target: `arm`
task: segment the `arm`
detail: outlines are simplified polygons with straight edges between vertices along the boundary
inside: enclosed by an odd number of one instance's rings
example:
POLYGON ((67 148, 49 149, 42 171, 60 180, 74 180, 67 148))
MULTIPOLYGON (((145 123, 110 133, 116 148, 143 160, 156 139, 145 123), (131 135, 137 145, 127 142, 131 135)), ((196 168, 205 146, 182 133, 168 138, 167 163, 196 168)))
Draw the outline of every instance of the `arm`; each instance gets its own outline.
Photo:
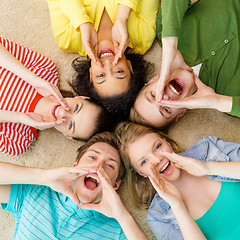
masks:
POLYGON ((125 51, 129 43, 128 33, 127 24, 128 19, 130 14, 132 10, 131 8, 122 4, 119 4, 118 9, 118 11, 115 22, 112 28, 112 40, 114 45, 114 49, 116 54, 114 59, 113 64, 117 64, 118 60, 122 57, 122 55, 125 51))
POLYGON ((170 160, 175 163, 175 166, 186 171, 191 174, 195 176, 216 175, 229 178, 240 179, 240 158, 239 161, 231 162, 203 162, 195 159, 182 156, 174 153, 162 152, 161 154, 166 157, 170 160))
POLYGON ((195 75, 194 74, 195 83, 198 89, 196 93, 190 96, 185 98, 182 100, 173 101, 169 100, 162 100, 160 105, 178 108, 187 108, 191 109, 202 108, 208 108, 215 109, 222 112, 230 113, 232 108, 232 97, 218 94, 211 88, 207 86, 195 75))
POLYGON ((25 113, 8 111, 0 110, 0 121, 1 123, 8 122, 19 123, 23 124, 42 130, 53 127, 66 121, 65 119, 62 119, 54 121, 51 119, 46 119, 41 116, 41 115, 34 113, 25 113))
POLYGON ((9 198, 11 184, 28 184, 45 185, 50 187, 54 190, 62 193, 68 196, 77 204, 79 204, 79 200, 76 195, 72 192, 71 187, 73 181, 83 174, 87 173, 89 170, 82 168, 82 169, 71 167, 65 167, 53 169, 44 169, 28 167, 20 166, 13 164, 2 162, 0 162, 0 203, 7 203, 9 198))
POLYGON ((169 0, 161 1, 161 6, 157 18, 157 34, 158 40, 162 45, 162 56, 160 77, 157 88, 157 94, 156 98, 157 102, 161 102, 163 95, 164 89, 166 82, 170 77, 172 73, 175 69, 180 68, 185 69, 191 71, 191 68, 185 63, 181 54, 177 48, 178 42, 178 38, 180 34, 181 26, 183 17, 189 6, 189 0, 182 0, 176 1, 172 0, 168 1, 169 0))
MULTIPOLYGON (((42 96, 55 98, 64 108, 69 109, 65 100, 62 96, 59 90, 56 86, 51 83, 46 81, 39 77, 31 71, 26 67, 25 68, 24 64, 19 61, 1 44, 0 45, 0 66, 12 72, 16 75, 24 80, 34 87, 42 96)), ((20 48, 21 50, 21 45, 20 48)))
POLYGON ((118 221, 122 228, 128 240, 133 240, 137 239, 142 240, 148 239, 147 237, 137 224, 133 218, 124 206, 119 196, 114 189, 108 176, 102 167, 101 166, 97 172, 97 173, 100 179, 102 187, 102 199, 100 203, 96 204, 83 204, 81 207, 85 209, 93 210, 98 211, 107 216, 115 218, 118 221))
POLYGON ((67 16, 71 23, 77 31, 80 31, 79 26, 82 24, 87 22, 92 23, 92 21, 90 17, 88 16, 82 0, 60 0, 60 8, 65 15, 67 16))
POLYGON ((171 205, 174 215, 175 215, 182 233, 184 239, 187 240, 195 239, 198 240, 206 240, 205 236, 203 234, 196 223, 191 216, 188 211, 183 201, 180 193, 176 187, 172 184, 167 181, 166 179, 159 175, 155 169, 153 167, 151 175, 149 178, 153 186, 161 197, 171 205))

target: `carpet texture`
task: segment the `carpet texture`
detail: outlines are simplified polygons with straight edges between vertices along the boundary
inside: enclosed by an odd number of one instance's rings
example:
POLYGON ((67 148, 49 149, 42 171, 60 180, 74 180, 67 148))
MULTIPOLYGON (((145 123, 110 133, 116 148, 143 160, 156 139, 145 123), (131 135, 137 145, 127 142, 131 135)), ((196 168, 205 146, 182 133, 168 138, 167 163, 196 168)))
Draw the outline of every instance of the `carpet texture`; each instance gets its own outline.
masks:
MULTIPOLYGON (((71 61, 79 55, 61 51, 58 47, 53 37, 48 9, 46 1, 42 0, 0 0, 0 35, 21 44, 31 48, 41 53, 50 58, 55 62, 59 72, 60 80, 60 87, 64 89, 68 89, 67 81, 73 77, 74 73, 71 67, 71 61)), ((225 141, 240 142, 240 119, 234 118, 225 114, 212 110, 191 110, 186 113, 185 116, 171 127, 169 134, 183 149, 187 149, 203 137, 207 135, 217 136, 225 141)), ((50 129, 39 132, 39 136, 36 142, 32 145, 30 150, 20 156, 16 157, 0 154, 0 160, 27 166, 33 166, 45 168, 50 168, 64 166, 71 166, 75 159, 77 149, 82 143, 70 141, 54 129, 50 129)), ((126 183, 124 180, 119 192, 122 199, 126 206, 136 219, 139 224, 149 237, 151 239, 155 239, 145 221, 147 213, 134 210, 129 202, 126 187, 126 183)), ((0 209, 0 236, 1 240, 8 240, 13 238, 15 223, 11 214, 4 212, 0 209)), ((155 63, 156 69, 155 74, 159 73, 161 56, 161 49, 156 42, 146 55, 145 59, 150 60, 155 63)))

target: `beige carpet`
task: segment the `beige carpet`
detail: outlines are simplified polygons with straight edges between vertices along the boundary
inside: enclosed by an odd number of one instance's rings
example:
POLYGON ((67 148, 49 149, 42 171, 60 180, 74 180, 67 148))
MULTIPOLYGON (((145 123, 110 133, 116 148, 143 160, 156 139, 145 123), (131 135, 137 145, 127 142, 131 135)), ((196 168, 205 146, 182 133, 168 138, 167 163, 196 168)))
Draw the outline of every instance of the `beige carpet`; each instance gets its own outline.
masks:
MULTIPOLYGON (((66 53, 58 49, 58 47, 53 37, 51 27, 47 4, 44 0, 0 0, 0 35, 29 47, 51 58, 57 65, 60 75, 60 83, 62 88, 67 88, 66 81, 71 78, 73 72, 70 65, 72 60, 79 55, 76 54, 66 53)), ((240 120, 215 111, 205 110, 194 110, 189 112, 170 129, 169 135, 178 142, 182 148, 188 148, 204 136, 209 135, 217 136, 226 141, 240 142, 240 120)), ((34 143, 29 151, 18 157, 11 157, 7 155, 0 154, 0 160, 15 163, 28 166, 34 166, 48 168, 63 166, 71 166, 76 156, 76 150, 80 144, 69 140, 55 130, 52 129, 40 131, 38 140, 34 143)), ((12 215, 0 210, 0 240, 8 240, 13 238, 15 224, 12 215)), ((119 193, 127 207, 133 214, 150 239, 155 239, 147 226, 145 219, 147 214, 135 211, 128 202, 128 198, 125 184, 123 183, 119 193)), ((159 71, 160 54, 160 48, 156 42, 153 47, 145 57, 155 63, 157 68, 156 73, 159 71)))

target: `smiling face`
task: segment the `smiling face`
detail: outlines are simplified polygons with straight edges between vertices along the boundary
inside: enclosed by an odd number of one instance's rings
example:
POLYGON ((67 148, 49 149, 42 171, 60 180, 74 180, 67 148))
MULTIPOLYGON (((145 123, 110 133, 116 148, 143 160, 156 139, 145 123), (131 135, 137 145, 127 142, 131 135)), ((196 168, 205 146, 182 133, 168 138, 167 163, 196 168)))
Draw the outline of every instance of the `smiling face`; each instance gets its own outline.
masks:
POLYGON ((113 45, 112 43, 106 40, 99 43, 99 52, 98 56, 104 68, 99 67, 94 61, 91 61, 91 68, 89 69, 90 73, 90 81, 92 81, 95 89, 97 93, 100 97, 110 97, 114 96, 119 95, 129 90, 131 75, 132 67, 130 61, 129 62, 123 54, 122 58, 121 58, 116 65, 113 65, 113 61, 115 56, 113 45))
POLYGON ((62 119, 63 117, 67 121, 54 127, 65 135, 69 137, 87 139, 91 136, 95 128, 97 119, 102 109, 95 104, 81 97, 77 97, 73 98, 66 98, 67 103, 71 111, 66 111, 63 107, 58 104, 54 104, 51 111, 52 115, 55 119, 62 119))
POLYGON ((148 178, 151 174, 151 169, 155 168, 157 172, 168 180, 170 181, 174 181, 178 179, 180 175, 180 172, 178 168, 176 168, 174 164, 162 155, 161 156, 161 151, 173 152, 173 151, 170 145, 166 140, 162 138, 156 133, 149 133, 128 144, 127 147, 127 151, 132 165, 137 172, 141 175, 148 178))
MULTIPOLYGON (((89 167, 91 169, 97 169, 99 165, 104 169, 108 176, 114 188, 117 189, 120 184, 120 180, 116 181, 118 176, 121 162, 119 154, 117 150, 113 147, 106 143, 102 142, 98 142, 89 147, 87 151, 83 155, 78 163, 79 164, 75 163, 74 167, 81 168, 85 168, 89 167)), ((74 192, 82 203, 88 203, 98 201, 101 199, 102 190, 101 183, 97 174, 96 171, 93 171, 80 177, 76 182, 73 188, 74 192)))
MULTIPOLYGON (((177 119, 183 115, 186 109, 184 108, 172 108, 158 105, 156 102, 156 97, 157 79, 150 83, 143 88, 139 94, 134 104, 134 109, 144 120, 148 124, 155 127, 162 127, 177 119)), ((182 99, 193 94, 196 88, 193 73, 189 72, 190 71, 178 69, 173 72, 170 79, 167 83, 164 90, 164 100, 175 100, 182 99)))

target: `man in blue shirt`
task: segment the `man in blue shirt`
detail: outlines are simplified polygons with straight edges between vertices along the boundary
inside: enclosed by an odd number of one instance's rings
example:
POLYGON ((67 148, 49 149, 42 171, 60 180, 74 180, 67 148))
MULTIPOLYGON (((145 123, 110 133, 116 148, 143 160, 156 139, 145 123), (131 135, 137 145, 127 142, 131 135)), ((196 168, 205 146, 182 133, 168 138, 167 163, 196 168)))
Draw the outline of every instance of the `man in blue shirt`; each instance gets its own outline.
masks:
POLYGON ((117 140, 113 134, 105 132, 94 136, 85 144, 78 149, 78 155, 73 167, 69 167, 45 170, 46 169, 32 168, 24 167, 8 163, 0 162, 0 201, 4 210, 11 211, 16 222, 16 226, 14 239, 124 239, 136 239, 136 235, 140 239, 148 239, 128 212, 122 203, 116 191, 120 185, 125 170, 120 158, 117 140))

